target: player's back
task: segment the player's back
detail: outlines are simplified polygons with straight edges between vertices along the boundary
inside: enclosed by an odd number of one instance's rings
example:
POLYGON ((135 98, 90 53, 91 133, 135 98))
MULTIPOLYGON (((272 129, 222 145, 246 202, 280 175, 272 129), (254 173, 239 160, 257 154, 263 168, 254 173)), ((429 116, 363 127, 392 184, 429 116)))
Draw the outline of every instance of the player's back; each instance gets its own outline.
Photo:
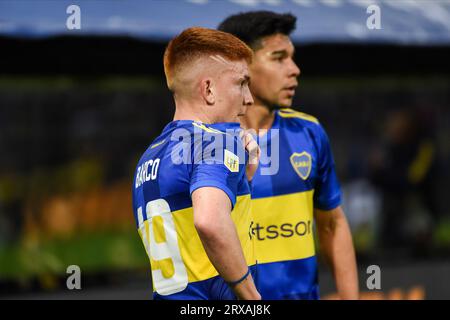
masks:
POLYGON ((253 249, 248 233, 251 222, 250 207, 250 191, 245 175, 245 161, 239 161, 236 149, 240 147, 238 139, 228 136, 222 131, 215 129, 236 129, 236 124, 206 125, 186 120, 170 122, 142 156, 137 166, 133 189, 133 208, 139 232, 150 259, 155 299, 234 299, 235 297, 209 260, 194 226, 191 193, 200 187, 217 187, 226 193, 233 205, 232 218, 235 223, 248 264, 254 264, 253 249), (232 141, 232 147, 227 145, 226 138, 232 141), (211 140, 215 141, 220 143, 212 144, 211 140))

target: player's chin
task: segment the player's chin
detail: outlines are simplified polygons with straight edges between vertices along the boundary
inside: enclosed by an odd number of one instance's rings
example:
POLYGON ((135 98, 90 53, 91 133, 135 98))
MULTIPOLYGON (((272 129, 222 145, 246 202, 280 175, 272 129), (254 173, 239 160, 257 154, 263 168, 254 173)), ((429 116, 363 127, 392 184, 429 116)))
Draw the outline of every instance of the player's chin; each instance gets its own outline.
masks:
POLYGON ((278 104, 280 108, 290 108, 292 105, 293 101, 293 97, 284 97, 280 99, 278 104))

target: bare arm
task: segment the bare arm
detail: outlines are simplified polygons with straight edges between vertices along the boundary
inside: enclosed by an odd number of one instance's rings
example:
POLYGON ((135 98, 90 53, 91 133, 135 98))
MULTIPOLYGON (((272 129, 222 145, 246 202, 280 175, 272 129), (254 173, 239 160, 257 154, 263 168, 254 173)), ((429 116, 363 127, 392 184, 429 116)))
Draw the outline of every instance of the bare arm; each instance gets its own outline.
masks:
POLYGON ((251 134, 247 131, 242 131, 242 136, 241 138, 246 151, 248 152, 249 158, 248 162, 246 166, 246 174, 248 181, 252 181, 254 175, 258 167, 261 154, 260 148, 256 141, 251 134))
MULTIPOLYGON (((221 276, 228 282, 236 281, 246 274, 248 268, 234 224, 231 218, 231 203, 226 193, 217 188, 211 187, 203 187, 196 190, 192 193, 192 198, 194 213, 194 224, 208 256, 210 260, 221 276)), ((232 288, 239 299, 245 299, 258 300, 261 298, 255 287, 251 274, 244 281, 232 288)))
POLYGON ((321 251, 332 270, 333 275, 338 293, 341 299, 350 299, 355 300, 359 298, 358 279, 355 254, 352 239, 351 232, 344 213, 340 206, 329 211, 315 210, 315 218, 317 225, 317 230, 319 238, 321 251))

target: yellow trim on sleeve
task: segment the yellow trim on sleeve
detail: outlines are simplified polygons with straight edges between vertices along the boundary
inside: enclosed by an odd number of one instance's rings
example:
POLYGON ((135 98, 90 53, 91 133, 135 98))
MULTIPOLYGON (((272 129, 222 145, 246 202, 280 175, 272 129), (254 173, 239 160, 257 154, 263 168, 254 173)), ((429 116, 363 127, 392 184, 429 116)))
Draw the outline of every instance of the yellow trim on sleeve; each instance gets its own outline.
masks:
POLYGON ((284 108, 279 110, 279 115, 284 118, 299 118, 307 121, 314 122, 314 123, 319 124, 319 122, 317 118, 311 115, 301 112, 288 108, 284 108))
POLYGON ((151 146, 150 148, 152 149, 157 147, 163 144, 164 142, 165 144, 165 139, 163 139, 163 140, 152 145, 151 146))
POLYGON ((204 124, 200 123, 193 122, 192 124, 197 127, 207 132, 212 133, 225 134, 224 132, 211 128, 207 127, 204 124))

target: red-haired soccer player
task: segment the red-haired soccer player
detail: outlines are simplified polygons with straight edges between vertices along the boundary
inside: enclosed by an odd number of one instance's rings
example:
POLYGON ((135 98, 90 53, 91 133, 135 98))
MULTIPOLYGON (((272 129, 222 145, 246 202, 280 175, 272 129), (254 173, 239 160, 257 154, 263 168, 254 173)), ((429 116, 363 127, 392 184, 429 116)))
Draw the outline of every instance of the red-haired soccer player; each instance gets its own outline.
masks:
POLYGON ((259 149, 255 141, 248 135, 239 136, 234 134, 239 127, 239 119, 253 102, 249 87, 249 76, 248 65, 252 58, 252 50, 237 38, 227 33, 203 28, 188 28, 169 43, 164 56, 164 66, 168 87, 173 92, 176 108, 174 118, 150 145, 138 163, 133 186, 133 208, 138 228, 151 262, 154 295, 154 299, 260 299, 252 278, 255 261, 252 242, 249 231, 251 225, 249 181, 257 168, 254 162, 246 166, 249 154, 257 160, 259 149))

